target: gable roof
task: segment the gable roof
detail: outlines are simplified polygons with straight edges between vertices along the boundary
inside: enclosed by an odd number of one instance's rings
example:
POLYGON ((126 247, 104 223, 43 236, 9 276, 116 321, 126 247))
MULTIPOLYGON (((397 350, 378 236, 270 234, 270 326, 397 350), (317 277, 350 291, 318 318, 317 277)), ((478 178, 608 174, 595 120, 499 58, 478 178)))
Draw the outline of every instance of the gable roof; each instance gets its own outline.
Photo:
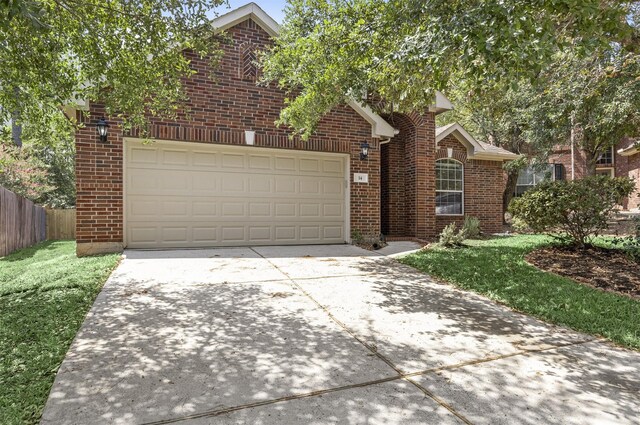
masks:
MULTIPOLYGON (((279 24, 274 20, 256 4, 252 2, 233 10, 212 20, 212 24, 215 29, 222 31, 232 27, 246 20, 250 19, 255 22, 271 36, 274 37, 278 35, 280 28, 279 24)), ((372 137, 381 138, 391 138, 399 132, 389 124, 389 123, 367 106, 353 100, 347 103, 353 109, 369 123, 371 124, 372 132, 372 137)))
POLYGON ((279 31, 279 24, 273 19, 256 4, 252 2, 224 14, 212 20, 212 24, 215 29, 222 31, 232 27, 246 20, 251 19, 255 22, 271 36, 274 37, 278 35, 279 31))
POLYGON ((436 145, 445 138, 450 135, 454 137, 467 148, 467 157, 470 159, 499 161, 505 161, 518 159, 520 155, 511 152, 505 149, 483 142, 478 141, 472 136, 458 123, 455 122, 444 126, 436 128, 436 145))

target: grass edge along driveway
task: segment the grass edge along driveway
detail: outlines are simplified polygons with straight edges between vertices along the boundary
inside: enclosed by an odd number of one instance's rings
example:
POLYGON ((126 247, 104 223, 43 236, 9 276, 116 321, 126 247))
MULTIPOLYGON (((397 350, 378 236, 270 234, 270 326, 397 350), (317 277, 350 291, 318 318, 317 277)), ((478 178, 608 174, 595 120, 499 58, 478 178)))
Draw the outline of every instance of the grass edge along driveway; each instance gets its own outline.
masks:
POLYGON ((581 332, 604 337, 623 346, 640 350, 640 302, 624 296, 588 287, 567 278, 539 270, 525 261, 524 256, 532 250, 551 244, 551 238, 538 235, 519 235, 483 240, 469 240, 463 248, 431 248, 403 257, 400 261, 435 277, 449 282, 462 289, 469 290, 486 296, 513 309, 552 323, 565 326, 581 332))
POLYGON ((75 241, 50 241, 20 250, 0 259, 0 424, 38 423, 57 371, 71 343, 101 288, 121 257, 117 254, 79 258, 75 256, 75 241))

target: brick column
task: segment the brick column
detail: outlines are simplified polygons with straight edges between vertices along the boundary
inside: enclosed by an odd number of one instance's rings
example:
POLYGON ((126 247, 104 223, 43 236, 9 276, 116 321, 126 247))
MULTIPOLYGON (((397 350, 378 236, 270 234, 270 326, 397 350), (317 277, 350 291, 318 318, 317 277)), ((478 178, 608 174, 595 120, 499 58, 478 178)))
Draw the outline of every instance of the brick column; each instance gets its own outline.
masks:
POLYGON ((107 142, 101 142, 97 134, 95 123, 104 114, 104 110, 98 107, 92 107, 90 120, 80 110, 77 115, 79 122, 83 122, 85 126, 76 132, 76 166, 77 210, 76 228, 77 254, 79 256, 121 251, 123 246, 123 144, 121 132, 115 120, 108 119, 110 125, 107 142))

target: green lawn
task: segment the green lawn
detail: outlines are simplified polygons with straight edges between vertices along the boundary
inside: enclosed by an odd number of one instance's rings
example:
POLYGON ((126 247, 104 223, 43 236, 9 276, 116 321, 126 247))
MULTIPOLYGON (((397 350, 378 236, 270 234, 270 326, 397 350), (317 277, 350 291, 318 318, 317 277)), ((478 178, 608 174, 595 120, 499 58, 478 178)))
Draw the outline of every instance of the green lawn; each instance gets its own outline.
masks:
POLYGON ((605 337, 619 344, 640 350, 640 302, 627 297, 590 288, 567 278, 541 271, 525 262, 524 255, 535 248, 550 244, 550 239, 543 236, 522 235, 486 240, 467 241, 467 247, 455 249, 435 248, 422 251, 403 258, 402 262, 436 277, 450 282, 461 288, 479 293, 517 310, 550 322, 566 326, 582 332, 605 337))
POLYGON ((75 241, 57 241, 43 243, 19 251, 0 259, 0 424, 37 423, 41 414, 56 373, 87 312, 108 276, 118 262, 118 255, 79 258, 75 257, 75 241))

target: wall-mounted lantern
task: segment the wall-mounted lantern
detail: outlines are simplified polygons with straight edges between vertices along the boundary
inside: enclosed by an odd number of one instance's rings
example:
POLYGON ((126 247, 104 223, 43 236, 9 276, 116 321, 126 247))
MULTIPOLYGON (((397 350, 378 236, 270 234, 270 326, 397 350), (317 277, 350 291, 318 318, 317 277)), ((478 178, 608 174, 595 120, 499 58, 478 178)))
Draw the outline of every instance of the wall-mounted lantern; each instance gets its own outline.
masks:
POLYGON ((370 146, 367 142, 363 142, 361 145, 360 158, 361 160, 365 160, 368 159, 369 148, 370 146))
POLYGON ((107 122, 104 117, 101 117, 97 122, 96 126, 99 137, 101 142, 106 142, 107 140, 107 136, 109 124, 107 122))

